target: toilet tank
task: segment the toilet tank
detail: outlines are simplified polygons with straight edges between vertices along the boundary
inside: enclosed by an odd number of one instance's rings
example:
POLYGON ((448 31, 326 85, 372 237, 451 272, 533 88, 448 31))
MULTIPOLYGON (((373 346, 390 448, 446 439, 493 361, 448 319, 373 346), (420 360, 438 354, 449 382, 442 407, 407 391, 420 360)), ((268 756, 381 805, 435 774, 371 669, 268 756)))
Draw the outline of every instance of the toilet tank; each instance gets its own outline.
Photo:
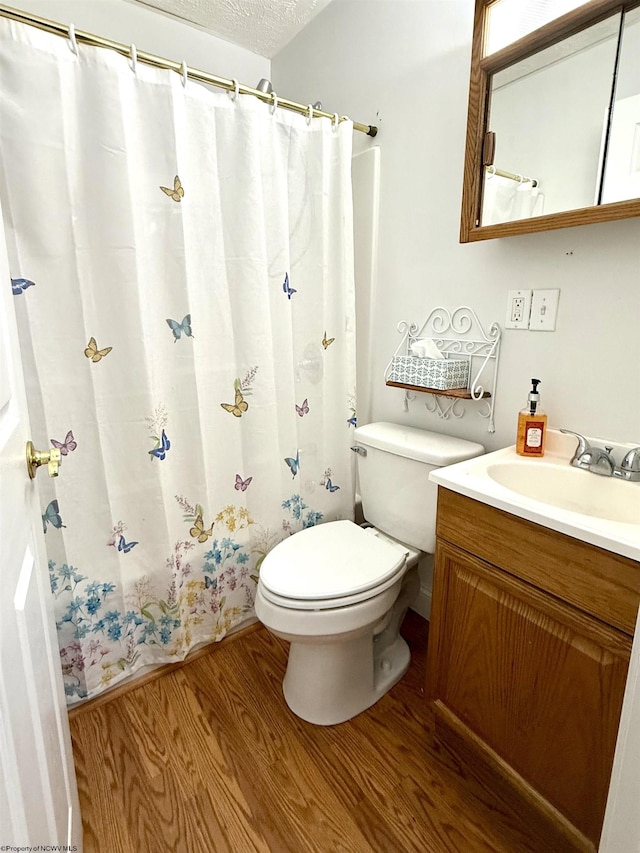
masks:
POLYGON ((354 432, 355 446, 365 449, 366 454, 358 453, 357 462, 363 513, 366 520, 381 531, 404 543, 429 553, 434 553, 437 485, 429 481, 429 474, 432 470, 483 454, 485 449, 481 444, 412 427, 380 422, 356 428, 354 432))

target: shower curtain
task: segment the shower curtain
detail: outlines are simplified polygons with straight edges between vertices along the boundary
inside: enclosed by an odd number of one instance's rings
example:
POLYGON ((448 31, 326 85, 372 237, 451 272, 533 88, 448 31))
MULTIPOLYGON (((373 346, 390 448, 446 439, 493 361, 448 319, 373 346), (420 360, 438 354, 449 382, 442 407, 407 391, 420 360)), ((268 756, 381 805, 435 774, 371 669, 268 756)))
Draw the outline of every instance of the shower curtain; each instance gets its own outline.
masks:
POLYGON ((261 560, 280 539, 312 524, 353 516, 351 433, 355 422, 354 306, 351 187, 351 123, 295 116, 250 98, 212 90, 174 73, 135 63, 111 51, 84 46, 0 18, 0 164, 1 194, 35 447, 60 449, 62 464, 58 480, 37 477, 68 702, 89 698, 142 668, 182 659, 196 644, 216 640, 251 617, 261 560))
POLYGON ((483 199, 482 224, 487 225, 495 224, 544 215, 544 196, 538 187, 533 185, 530 181, 518 182, 492 173, 487 169, 485 175, 483 199))

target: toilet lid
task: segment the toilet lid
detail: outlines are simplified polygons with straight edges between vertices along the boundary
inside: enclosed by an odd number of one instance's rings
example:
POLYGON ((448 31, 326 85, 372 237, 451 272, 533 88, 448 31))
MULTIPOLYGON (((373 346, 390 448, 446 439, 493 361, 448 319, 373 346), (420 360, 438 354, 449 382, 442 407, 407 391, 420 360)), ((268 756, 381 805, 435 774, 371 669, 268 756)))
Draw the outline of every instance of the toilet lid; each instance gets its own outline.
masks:
POLYGON ((375 589, 396 575, 405 564, 406 552, 400 547, 377 537, 350 521, 334 521, 302 530, 278 544, 265 558, 260 569, 260 582, 265 590, 281 598, 300 601, 321 601, 331 599, 341 599, 375 589))

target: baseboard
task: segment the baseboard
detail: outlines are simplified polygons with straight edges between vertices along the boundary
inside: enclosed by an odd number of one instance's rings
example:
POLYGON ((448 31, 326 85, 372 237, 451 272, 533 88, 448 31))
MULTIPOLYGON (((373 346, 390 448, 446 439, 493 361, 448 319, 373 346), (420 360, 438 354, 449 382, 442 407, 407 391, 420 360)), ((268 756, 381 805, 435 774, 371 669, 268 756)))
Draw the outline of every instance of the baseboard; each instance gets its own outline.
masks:
POLYGON ((418 595, 412 604, 410 609, 412 609, 428 621, 430 618, 432 595, 431 590, 421 585, 418 595))

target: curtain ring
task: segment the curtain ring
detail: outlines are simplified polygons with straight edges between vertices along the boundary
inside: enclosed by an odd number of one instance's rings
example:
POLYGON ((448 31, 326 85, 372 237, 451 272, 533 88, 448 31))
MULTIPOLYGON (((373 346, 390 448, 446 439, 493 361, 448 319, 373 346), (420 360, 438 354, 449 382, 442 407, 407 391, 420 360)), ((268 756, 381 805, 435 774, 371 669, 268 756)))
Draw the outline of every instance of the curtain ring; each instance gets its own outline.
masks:
POLYGON ((524 180, 524 177, 521 175, 517 175, 517 179, 520 184, 522 184, 524 180))
POLYGON ((137 50, 135 44, 132 43, 130 46, 130 51, 131 65, 133 73, 137 75, 137 50))
POLYGON ((488 165, 490 166, 486 166, 486 168, 488 175, 487 174, 488 179, 490 179, 495 176, 496 172, 496 167, 493 165, 488 165))
POLYGON ((68 28, 69 46, 73 53, 78 57, 78 46, 76 38, 75 28, 73 23, 69 23, 68 28))
POLYGON ((276 111, 278 107, 278 98, 276 92, 274 92, 276 91, 272 92, 272 104, 270 105, 270 109, 271 115, 275 114, 276 111))
POLYGON ((188 76, 188 69, 187 64, 184 59, 181 65, 182 77, 182 85, 186 88, 188 76))
POLYGON ((338 129, 339 125, 339 116, 337 112, 333 114, 333 118, 331 119, 332 127, 332 128, 335 133, 338 129))
POLYGON ((234 103, 237 101, 239 94, 239 84, 237 79, 233 78, 232 82, 234 85, 234 91, 232 95, 230 91, 228 93, 234 103))
POLYGON ((314 105, 310 104, 308 106, 307 115, 306 119, 307 125, 310 125, 313 118, 313 106, 314 105))

